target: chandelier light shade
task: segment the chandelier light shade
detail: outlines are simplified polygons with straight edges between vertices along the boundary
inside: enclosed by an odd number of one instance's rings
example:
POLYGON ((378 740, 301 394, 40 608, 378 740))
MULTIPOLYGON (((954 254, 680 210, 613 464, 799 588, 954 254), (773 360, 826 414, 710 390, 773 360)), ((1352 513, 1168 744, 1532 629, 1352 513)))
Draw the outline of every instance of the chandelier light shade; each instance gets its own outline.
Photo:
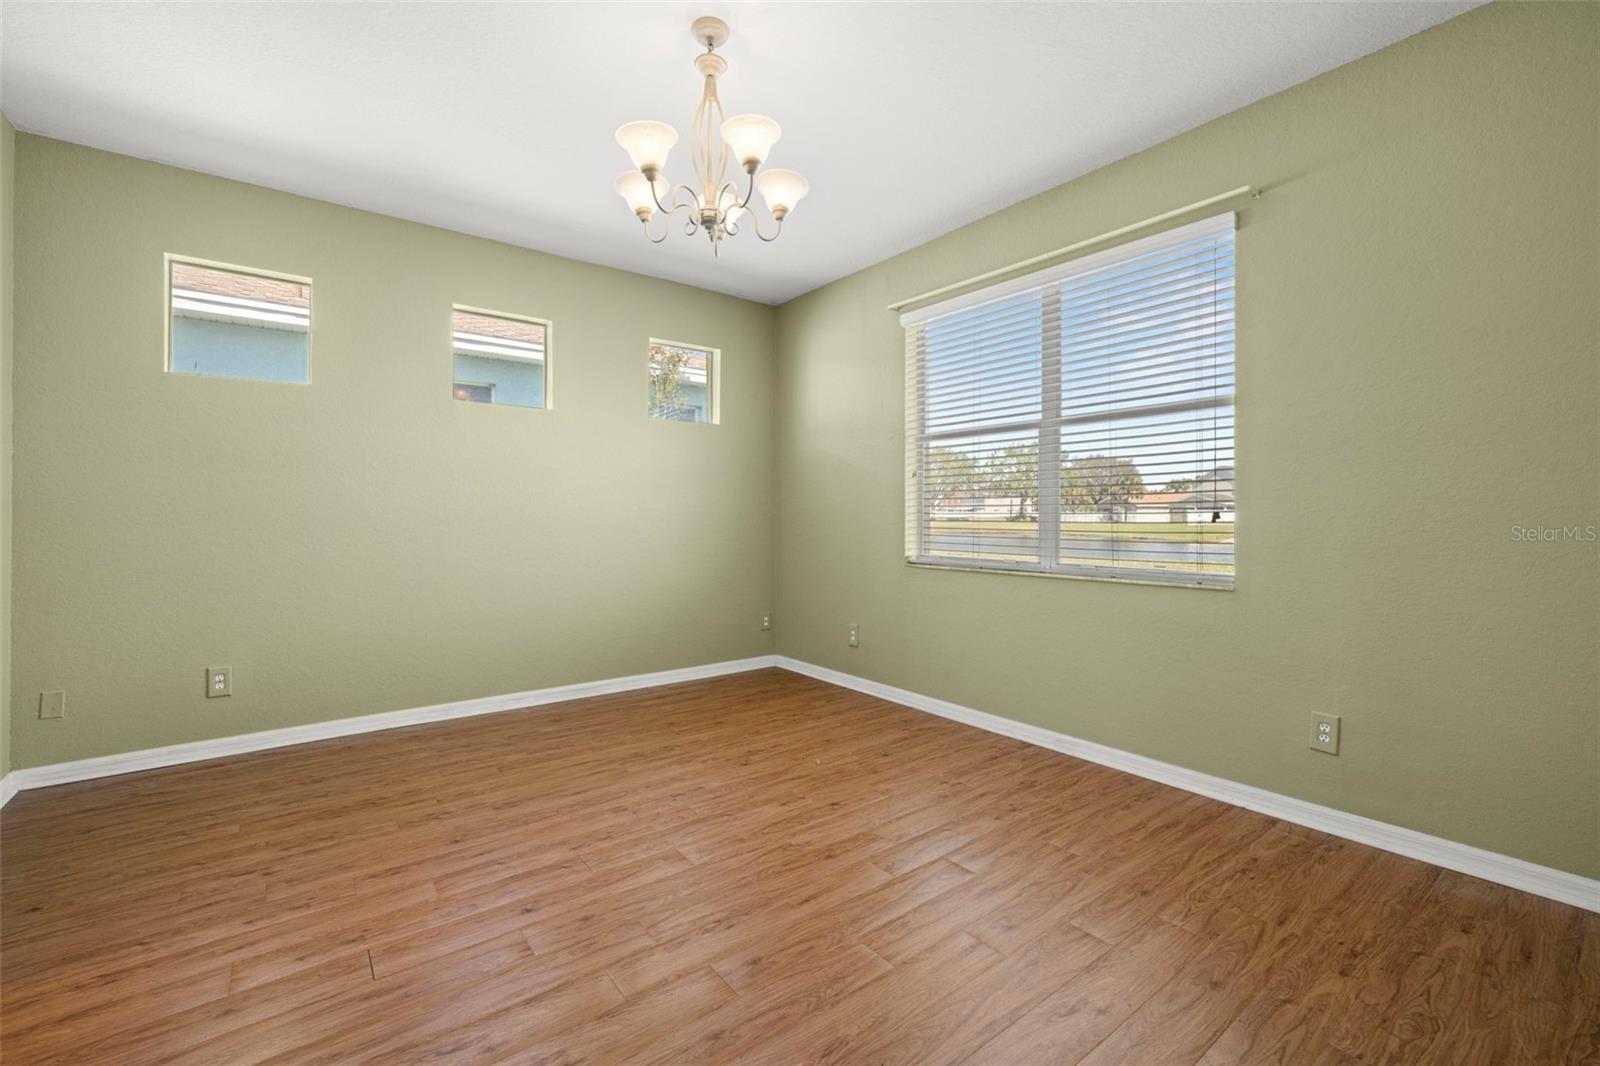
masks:
POLYGON ((678 140, 678 132, 666 123, 654 121, 633 121, 620 127, 615 135, 617 141, 629 155, 635 167, 648 176, 652 171, 659 172, 664 169, 669 152, 678 140))
POLYGON ((773 146, 781 137, 781 129, 775 121, 765 116, 752 114, 734 116, 723 123, 721 129, 722 137, 742 167, 747 168, 764 163, 773 146))
POLYGON ((689 212, 684 224, 684 234, 705 233, 716 255, 724 238, 736 235, 745 219, 762 241, 773 241, 781 233, 783 221, 809 189, 807 181, 793 170, 760 170, 782 133, 777 122, 766 116, 748 113, 725 118, 718 92, 718 80, 728 65, 716 51, 730 36, 726 22, 709 16, 696 19, 690 28, 694 39, 706 49, 693 60, 702 78, 702 93, 689 140, 694 183, 669 185, 663 176, 668 155, 679 139, 677 131, 663 121, 633 121, 619 127, 614 136, 636 169, 617 177, 614 187, 644 226, 647 238, 656 244, 666 240, 671 224, 657 236, 649 226, 658 213, 669 218, 680 210, 689 212), (752 195, 759 187, 774 221, 774 232, 768 237, 749 206, 752 195), (729 161, 745 172, 742 196, 739 177, 728 180, 729 161))
POLYGON ((643 221, 647 222, 654 215, 661 182, 657 179, 656 189, 652 189, 652 184, 640 170, 626 171, 617 177, 615 184, 616 191, 624 198, 630 209, 643 221))
POLYGON ((795 171, 783 169, 773 169, 761 173, 756 179, 756 184, 774 217, 779 220, 794 209, 799 200, 809 192, 809 185, 806 179, 795 171))

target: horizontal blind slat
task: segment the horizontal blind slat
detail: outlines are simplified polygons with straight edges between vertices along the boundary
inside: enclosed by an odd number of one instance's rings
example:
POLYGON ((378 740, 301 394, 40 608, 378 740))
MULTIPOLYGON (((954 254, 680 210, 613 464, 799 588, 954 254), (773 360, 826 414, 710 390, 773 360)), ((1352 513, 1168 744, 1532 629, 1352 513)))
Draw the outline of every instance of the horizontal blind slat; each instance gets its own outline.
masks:
POLYGON ((1021 291, 1015 289, 907 326, 908 558, 958 565, 1226 586, 1232 583, 1234 519, 1234 256, 1231 228, 1134 254, 1021 291), (1059 514, 1059 528, 1042 538, 1038 517, 1059 514), (1060 469, 1040 477, 1041 453, 1059 461, 1060 469), (1059 408, 1043 410, 1044 397, 1058 391, 1059 408), (1049 508, 1041 506, 1040 490, 1050 492, 1049 508))

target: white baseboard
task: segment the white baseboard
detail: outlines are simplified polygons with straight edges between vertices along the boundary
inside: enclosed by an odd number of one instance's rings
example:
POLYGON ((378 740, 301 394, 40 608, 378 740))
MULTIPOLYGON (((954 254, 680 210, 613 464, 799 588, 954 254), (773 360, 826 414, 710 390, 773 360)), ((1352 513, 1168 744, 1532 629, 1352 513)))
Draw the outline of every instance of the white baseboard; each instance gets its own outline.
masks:
POLYGON ((1143 777, 1283 820, 1585 909, 1600 912, 1600 881, 1573 874, 1174 765, 1125 751, 780 655, 775 665, 812 678, 1143 777))
POLYGON ((1591 879, 1170 764, 914 692, 779 655, 770 655, 407 709, 11 771, 0 780, 0 807, 19 791, 432 722, 493 713, 718 676, 776 666, 832 684, 1150 779, 1290 822, 1600 913, 1600 880, 1591 879))
POLYGON ((768 655, 696 666, 367 715, 16 770, 7 775, 0 784, 0 804, 17 791, 110 776, 371 732, 529 707, 737 673, 776 665, 776 657, 768 655))

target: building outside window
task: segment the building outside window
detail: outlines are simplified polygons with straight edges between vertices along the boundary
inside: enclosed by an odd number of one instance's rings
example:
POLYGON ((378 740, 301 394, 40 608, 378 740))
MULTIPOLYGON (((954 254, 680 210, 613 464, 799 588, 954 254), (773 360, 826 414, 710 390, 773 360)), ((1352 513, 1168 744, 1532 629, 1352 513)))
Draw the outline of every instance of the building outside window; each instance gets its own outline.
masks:
POLYGON ((310 382, 311 279, 167 257, 168 327, 167 369, 173 373, 251 380, 306 384, 310 382))
POLYGON ((455 399, 469 402, 537 408, 551 407, 548 359, 549 323, 544 320, 459 306, 452 308, 452 394, 455 399))

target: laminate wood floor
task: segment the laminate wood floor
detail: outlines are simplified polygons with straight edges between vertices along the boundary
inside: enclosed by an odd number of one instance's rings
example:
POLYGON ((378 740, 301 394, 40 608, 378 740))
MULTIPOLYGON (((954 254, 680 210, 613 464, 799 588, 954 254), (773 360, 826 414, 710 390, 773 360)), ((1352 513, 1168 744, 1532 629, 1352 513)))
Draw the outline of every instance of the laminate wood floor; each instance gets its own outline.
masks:
POLYGON ((25 793, 0 814, 0 1052, 7 1066, 29 1063, 794 1062, 903 1063, 1543 1063, 1600 1061, 1600 916, 1418 863, 774 669, 742 675, 329 742, 25 793))

